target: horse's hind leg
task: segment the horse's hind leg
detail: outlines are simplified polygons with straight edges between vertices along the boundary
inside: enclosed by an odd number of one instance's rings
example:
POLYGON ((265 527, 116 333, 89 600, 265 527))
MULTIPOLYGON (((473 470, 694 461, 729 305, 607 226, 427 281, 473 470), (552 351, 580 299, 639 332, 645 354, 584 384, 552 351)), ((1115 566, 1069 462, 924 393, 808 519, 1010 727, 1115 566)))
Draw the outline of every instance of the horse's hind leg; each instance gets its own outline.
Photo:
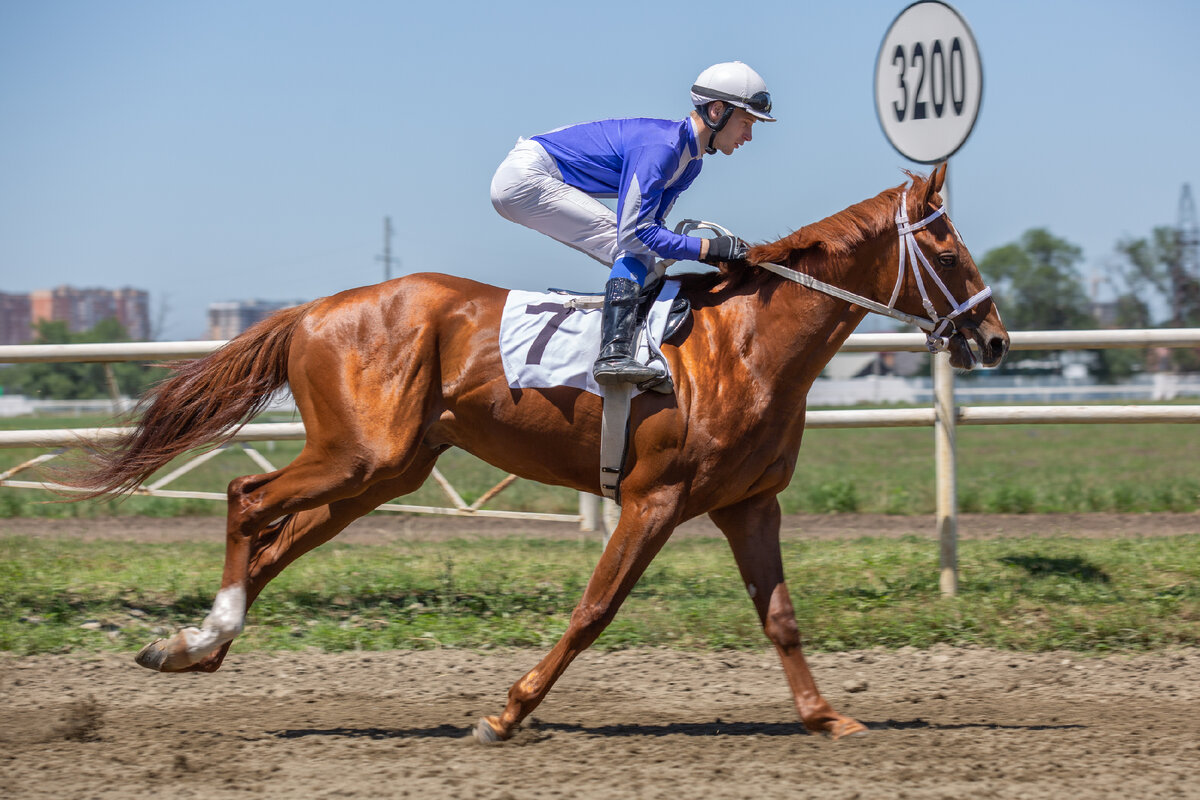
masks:
POLYGON ((438 453, 423 447, 403 474, 374 484, 360 494, 299 511, 290 512, 264 530, 248 533, 239 503, 234 502, 235 493, 254 487, 260 488, 286 471, 237 479, 231 484, 226 557, 221 589, 217 595, 210 613, 199 628, 185 628, 169 639, 152 642, 138 653, 136 660, 142 666, 159 671, 215 671, 220 665, 232 641, 242 630, 246 611, 267 583, 295 559, 332 538, 353 521, 386 501, 419 488, 431 471, 438 453))
POLYGON ((753 497, 734 506, 710 512, 710 516, 727 538, 741 574, 767 636, 775 646, 782 662, 798 713, 807 729, 830 733, 834 738, 866 732, 866 728, 856 720, 836 712, 820 694, 804 657, 794 611, 784 579, 779 541, 780 509, 775 496, 753 497))

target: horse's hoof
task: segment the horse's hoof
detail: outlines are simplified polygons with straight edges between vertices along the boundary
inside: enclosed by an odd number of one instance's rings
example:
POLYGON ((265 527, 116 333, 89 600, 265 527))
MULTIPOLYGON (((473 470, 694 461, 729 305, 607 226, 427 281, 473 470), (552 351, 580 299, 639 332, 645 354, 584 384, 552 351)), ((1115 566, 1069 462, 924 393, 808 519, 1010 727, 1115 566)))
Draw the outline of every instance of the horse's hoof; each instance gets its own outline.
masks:
POLYGON ((158 672, 180 672, 191 666, 192 662, 188 657, 186 650, 186 640, 177 634, 169 639, 158 639, 145 646, 135 657, 135 661, 141 666, 158 672))
POLYGON ((490 720, 495 720, 496 718, 485 717, 480 719, 473 731, 476 741, 482 744, 496 744, 506 739, 508 737, 502 737, 490 720))
POLYGON ((838 720, 830 729, 831 737, 834 740, 851 737, 856 737, 865 736, 868 732, 866 726, 856 720, 847 718, 847 719, 838 720))
POLYGON ((168 640, 158 639, 143 647, 135 656, 135 660, 138 665, 156 671, 162 671, 168 656, 167 644, 168 640))

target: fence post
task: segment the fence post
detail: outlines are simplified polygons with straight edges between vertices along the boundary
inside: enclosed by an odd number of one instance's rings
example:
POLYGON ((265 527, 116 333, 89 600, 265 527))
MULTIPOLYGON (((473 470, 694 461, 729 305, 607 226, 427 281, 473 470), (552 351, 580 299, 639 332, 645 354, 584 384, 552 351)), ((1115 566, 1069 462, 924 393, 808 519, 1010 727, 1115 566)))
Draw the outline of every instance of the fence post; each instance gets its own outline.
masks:
POLYGON ((956 597, 958 587, 957 564, 956 410, 954 394, 954 376, 948 353, 940 353, 933 356, 934 418, 936 474, 936 513, 940 558, 940 589, 944 597, 956 597))
POLYGON ((584 492, 579 492, 580 531, 596 531, 601 522, 602 506, 602 497, 584 492))
POLYGON ((621 511, 621 507, 613 500, 609 498, 604 498, 602 503, 603 507, 603 547, 607 548, 609 541, 619 522, 621 511))

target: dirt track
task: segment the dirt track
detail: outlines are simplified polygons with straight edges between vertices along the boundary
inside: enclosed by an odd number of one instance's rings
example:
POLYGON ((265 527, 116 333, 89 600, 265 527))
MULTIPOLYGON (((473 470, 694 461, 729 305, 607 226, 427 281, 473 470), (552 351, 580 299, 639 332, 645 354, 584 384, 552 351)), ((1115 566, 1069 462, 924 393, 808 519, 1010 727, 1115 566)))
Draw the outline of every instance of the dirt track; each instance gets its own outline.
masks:
MULTIPOLYGON (((1200 652, 1188 650, 1148 656, 1082 659, 1070 654, 1015 654, 976 649, 884 650, 813 656, 813 670, 831 703, 869 724, 869 736, 838 742, 805 734, 796 721, 777 659, 767 653, 683 653, 655 649, 583 654, 511 743, 486 748, 465 739, 478 716, 500 712, 508 686, 544 654, 538 651, 244 654, 235 647, 223 669, 214 675, 160 675, 140 669, 126 656, 0 658, 0 798, 125 798, 143 794, 217 799, 267 793, 278 797, 571 798, 813 797, 818 798, 1118 798, 1200 797, 1200 652)), ((1091 520, 1087 525, 1025 517, 1021 533, 997 517, 979 525, 978 535, 1029 535, 1056 531, 1086 535, 1147 535, 1197 532, 1196 514, 1091 520)), ((0 533, 109 538, 153 535, 219 537, 219 520, 188 524, 170 520, 117 524, 80 521, 20 524, 0 520, 0 533)), ((881 534, 879 519, 824 518, 825 529, 811 520, 789 520, 808 532, 854 535, 881 534)), ((368 521, 344 538, 380 542, 409 524, 393 519, 375 530, 368 521)), ((923 521, 910 519, 893 534, 921 533, 923 521)), ((560 528, 541 535, 580 535, 560 528)))

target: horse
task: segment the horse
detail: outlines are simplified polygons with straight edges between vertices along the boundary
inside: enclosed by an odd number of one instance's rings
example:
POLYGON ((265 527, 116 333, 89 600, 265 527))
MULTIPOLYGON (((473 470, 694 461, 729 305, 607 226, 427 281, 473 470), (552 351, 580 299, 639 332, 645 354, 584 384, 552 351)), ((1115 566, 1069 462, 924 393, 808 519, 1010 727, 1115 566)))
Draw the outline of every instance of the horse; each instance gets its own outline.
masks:
MULTIPOLYGON (((473 730, 480 742, 505 741, 543 699, 574 658, 596 640, 677 525, 706 513, 726 537, 766 637, 778 651, 800 720, 808 731, 839 737, 867 732, 863 723, 836 711, 821 695, 805 659, 781 561, 779 495, 793 476, 805 424, 806 396, 816 377, 872 307, 886 306, 902 314, 931 314, 955 368, 997 365, 1009 346, 1008 334, 967 248, 943 212, 944 163, 929 176, 909 173, 905 182, 774 242, 751 246, 745 263, 679 278, 694 311, 681 340, 661 347, 676 385, 673 394, 647 392, 633 397, 619 519, 560 640, 540 662, 511 686, 502 714, 481 718, 473 730), (803 273, 859 300, 817 292, 766 268, 803 273), (946 295, 930 300, 915 266, 918 256, 946 295), (904 269, 905 255, 912 259, 913 278, 904 269)), ((98 451, 72 480, 91 495, 129 493, 178 454, 224 440, 262 409, 276 390, 288 384, 306 429, 306 442, 295 460, 280 470, 234 478, 227 488, 226 552, 220 588, 203 623, 147 644, 135 658, 140 665, 163 672, 216 671, 243 627, 247 609, 264 587, 292 561, 333 538, 356 518, 423 485, 441 452, 455 446, 520 477, 598 494, 602 397, 574 388, 512 389, 506 382, 498 346, 498 330, 507 290, 458 277, 423 272, 351 290, 275 313, 203 359, 173 364, 174 372, 144 397, 137 423, 116 445, 98 451)))

